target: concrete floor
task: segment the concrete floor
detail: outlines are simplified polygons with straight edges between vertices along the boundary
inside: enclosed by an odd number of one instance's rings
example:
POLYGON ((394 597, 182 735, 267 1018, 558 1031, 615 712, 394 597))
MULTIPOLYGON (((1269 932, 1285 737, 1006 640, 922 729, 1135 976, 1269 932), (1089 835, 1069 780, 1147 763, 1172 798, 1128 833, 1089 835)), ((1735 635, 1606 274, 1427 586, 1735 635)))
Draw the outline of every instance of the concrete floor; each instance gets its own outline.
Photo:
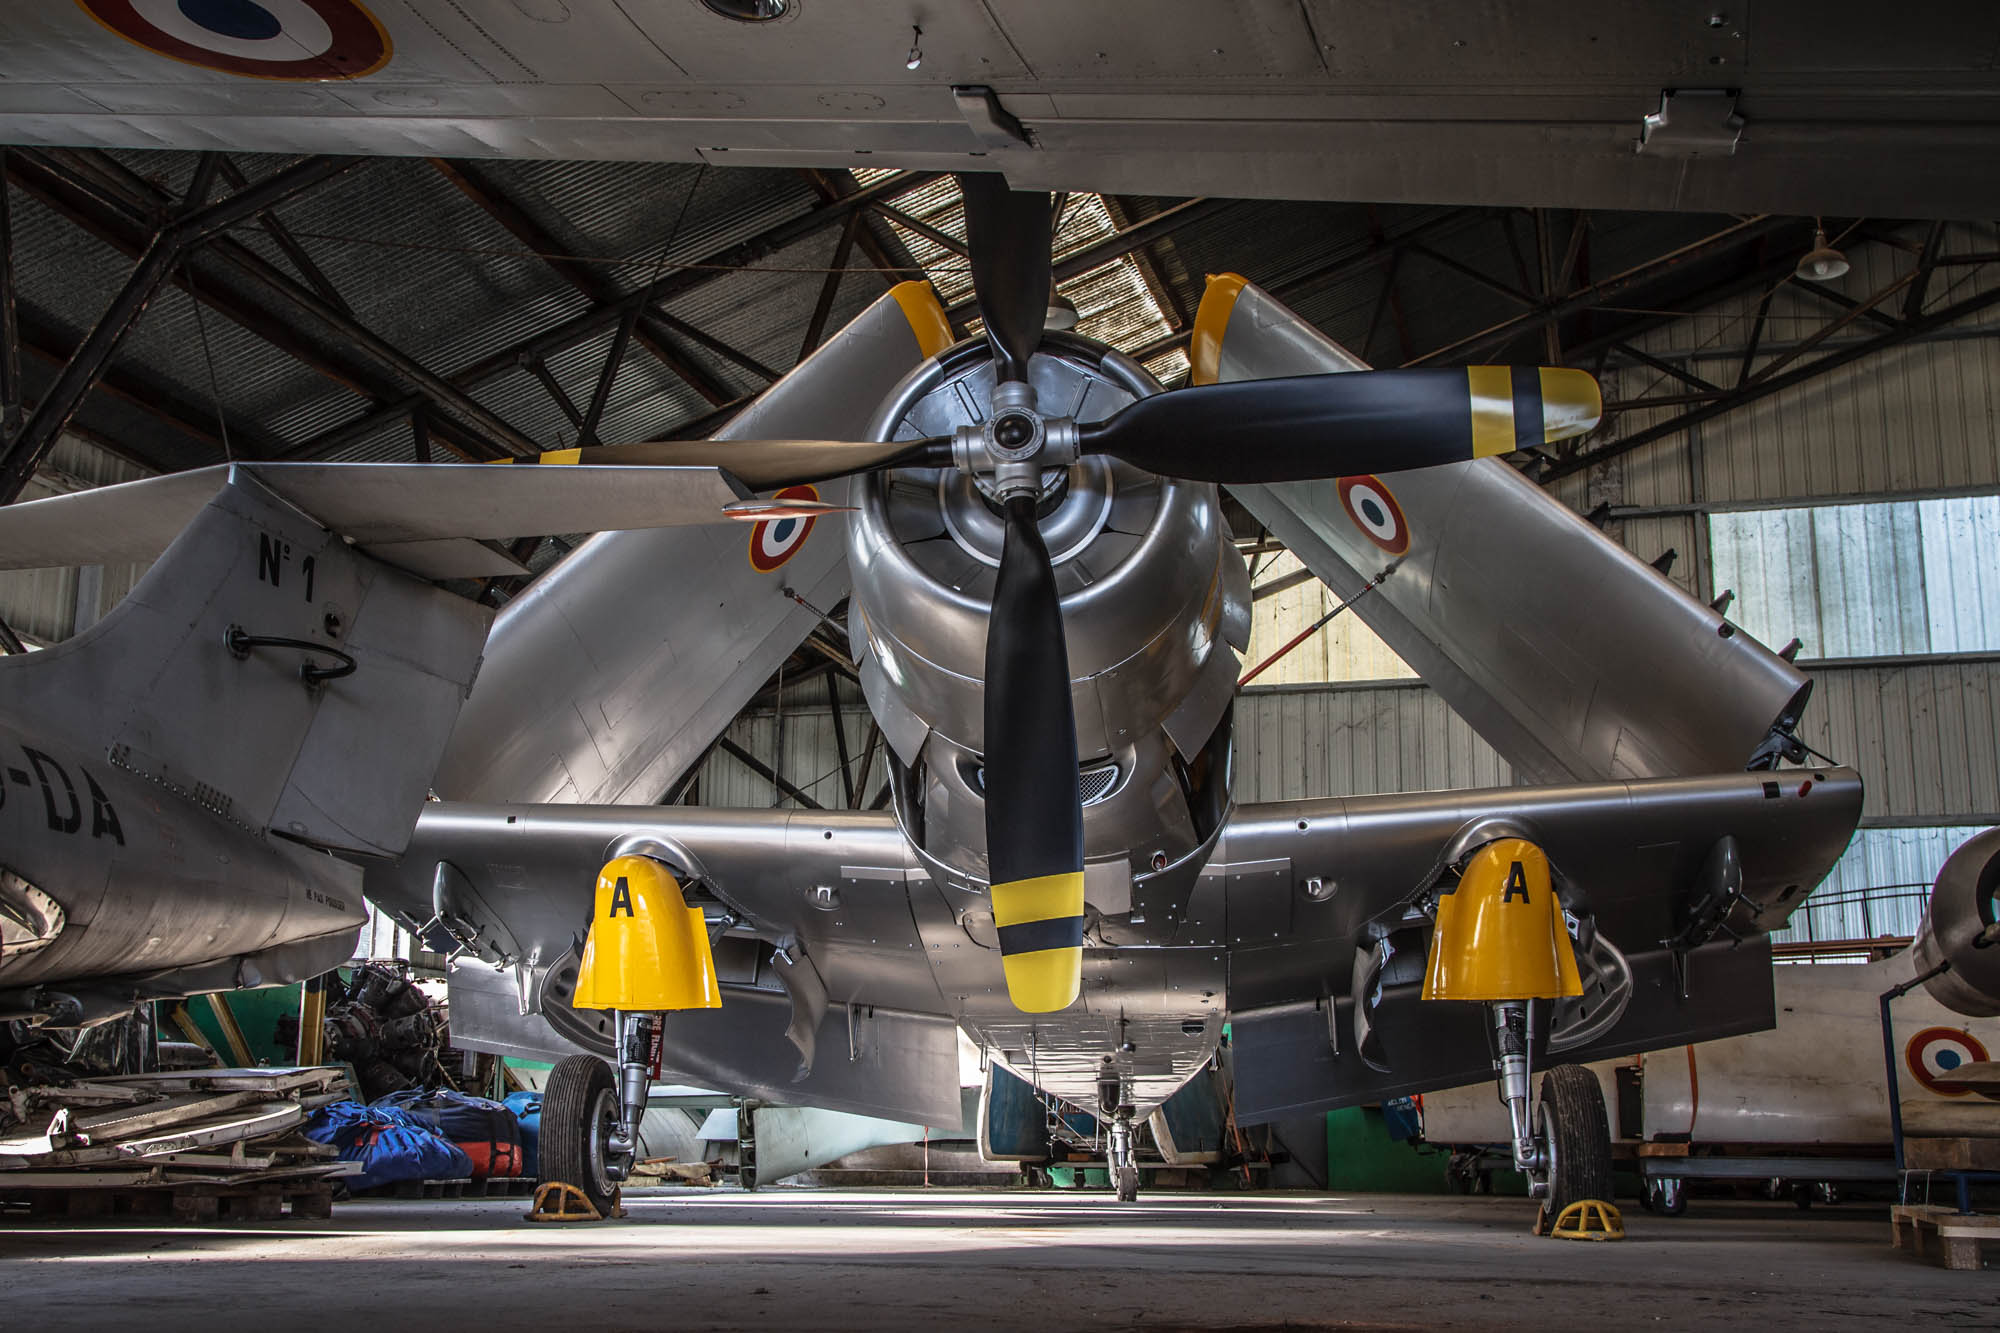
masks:
POLYGON ((885 1329, 1022 1328, 1044 1333, 1100 1327, 1227 1330, 1525 1328, 1561 1330, 1677 1326, 1704 1319, 1775 1330, 1891 1327, 2000 1328, 2000 1272, 1947 1273, 1891 1250, 1883 1205, 1813 1209, 1697 1200, 1688 1216, 1667 1221, 1631 1210, 1624 1244, 1567 1244, 1528 1236, 1529 1209, 1522 1199, 1288 1195, 1156 1195, 1122 1208, 1101 1194, 1001 1192, 840 1192, 778 1189, 751 1196, 730 1190, 646 1192, 628 1197, 627 1221, 587 1227, 525 1225, 523 1200, 373 1201, 337 1204, 333 1222, 244 1224, 201 1230, 158 1224, 0 1221, 0 1328, 26 1330, 142 1328, 146 1333, 390 1329, 885 1329))

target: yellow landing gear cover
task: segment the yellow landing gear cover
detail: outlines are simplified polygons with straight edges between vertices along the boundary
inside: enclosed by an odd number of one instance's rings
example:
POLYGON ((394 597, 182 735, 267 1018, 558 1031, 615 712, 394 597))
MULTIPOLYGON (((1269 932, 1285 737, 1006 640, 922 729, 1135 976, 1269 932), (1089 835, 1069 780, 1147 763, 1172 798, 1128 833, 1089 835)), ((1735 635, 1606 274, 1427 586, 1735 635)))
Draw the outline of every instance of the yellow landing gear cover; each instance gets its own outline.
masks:
POLYGON ((1537 845, 1524 839, 1504 838, 1487 844, 1474 853, 1454 891, 1441 895, 1422 995, 1427 1000, 1506 1001, 1581 995, 1582 987, 1572 945, 1553 886, 1547 856, 1537 845))
POLYGON ((593 918, 584 949, 572 1004, 574 1008, 655 1011, 721 1007, 719 988, 702 910, 686 906, 677 880, 661 862, 645 856, 623 856, 606 863, 597 879, 593 918))

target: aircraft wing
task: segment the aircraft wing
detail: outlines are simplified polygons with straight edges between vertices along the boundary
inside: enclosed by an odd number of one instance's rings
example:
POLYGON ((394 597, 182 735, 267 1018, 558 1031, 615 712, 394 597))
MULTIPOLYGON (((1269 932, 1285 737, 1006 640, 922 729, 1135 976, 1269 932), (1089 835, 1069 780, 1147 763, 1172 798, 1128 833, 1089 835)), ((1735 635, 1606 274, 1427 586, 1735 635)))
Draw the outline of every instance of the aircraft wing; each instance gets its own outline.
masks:
MULTIPOLYGON (((437 777, 436 790, 447 799, 479 801, 652 802, 696 762, 817 622, 817 614, 788 594, 826 611, 847 595, 846 524, 838 517, 801 524, 722 525, 598 533, 505 606, 490 636, 485 663, 437 777)), ((929 284, 910 282, 885 294, 734 418, 716 439, 867 438, 872 418, 898 382, 952 341, 948 325, 929 284)), ((820 499, 844 504, 848 478, 819 485, 820 499)))
POLYGON ((1190 904, 1188 931, 1206 931, 1228 941, 1239 1115, 1246 1123, 1483 1079, 1490 1072, 1482 1006, 1418 1000, 1423 954, 1379 967, 1384 941, 1394 954, 1417 897, 1439 881, 1458 844, 1477 844, 1503 831, 1538 843, 1628 970, 1629 999, 1616 1019, 1550 1061, 1577 1062, 1769 1027, 1773 1020, 1768 940, 1842 854, 1862 808, 1862 781, 1852 769, 1827 768, 1568 786, 1418 793, 1238 806, 1203 876, 1220 888, 1220 916, 1206 919, 1190 904), (1683 958, 1672 947, 1708 895, 1720 892, 1722 930, 1692 932, 1683 958))
MULTIPOLYGON (((1795 724, 1811 687, 1808 677, 1636 558, 1496 457, 1364 479, 1230 487, 1231 492, 1337 594, 1349 598, 1385 568, 1390 575, 1351 608, 1528 780, 1559 783, 1741 770, 1775 727, 1795 724)), ((1364 370, 1365 364, 1253 285, 1227 274, 1212 281, 1198 316, 1192 358, 1196 383, 1364 370)))
POLYGON ((659 856, 690 872, 690 902, 703 902, 712 922, 732 921, 714 947, 724 1001, 720 1010, 679 1012, 668 1019, 666 1066, 686 1081, 752 1096, 938 1126, 957 1126, 961 1115, 956 1029, 912 916, 911 895, 929 886, 890 814, 881 813, 636 807, 463 805, 432 803, 419 819, 415 844, 399 863, 368 868, 367 896, 413 929, 436 914, 485 962, 466 959, 450 975, 454 1039, 475 1048, 546 1059, 577 1047, 610 1052, 607 1016, 569 1006, 581 941, 590 919, 597 870, 609 857, 634 851, 659 856))
POLYGON ((1018 185, 1121 193, 1958 218, 1994 216, 1994 174, 1963 168, 1995 145, 1991 71, 2000 23, 1989 5, 1925 6, 1895 20, 1855 4, 1705 7, 1669 4, 1478 6, 1447 32, 1430 6, 1309 0, 1055 5, 1028 0, 938 4, 737 4, 423 0, 173 4, 162 0, 18 1, 0 8, 0 143, 238 151, 705 162, 718 166, 847 167, 857 161, 934 169, 1006 170, 1018 185))
POLYGON ((380 559, 428 579, 476 578, 527 573, 526 566, 486 541, 584 531, 723 524, 723 507, 746 498, 750 492, 726 473, 716 468, 607 466, 513 469, 479 464, 260 462, 220 464, 0 508, 0 569, 151 561, 157 558, 233 476, 249 475, 276 496, 380 559))

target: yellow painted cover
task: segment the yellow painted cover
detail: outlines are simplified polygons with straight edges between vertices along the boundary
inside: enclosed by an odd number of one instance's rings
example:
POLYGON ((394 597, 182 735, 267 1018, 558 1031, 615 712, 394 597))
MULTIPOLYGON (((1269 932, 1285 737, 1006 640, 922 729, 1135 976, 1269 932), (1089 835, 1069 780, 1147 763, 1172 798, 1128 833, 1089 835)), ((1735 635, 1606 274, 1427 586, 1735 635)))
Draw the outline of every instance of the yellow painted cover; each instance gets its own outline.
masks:
POLYGON ((1554 889, 1547 856, 1536 844, 1516 837, 1491 841, 1473 854, 1455 890, 1441 896, 1423 990, 1425 1000, 1501 1001, 1581 995, 1582 988, 1573 948, 1554 889))
POLYGON ((678 881, 663 863, 645 856, 624 856, 606 863, 597 879, 592 923, 584 949, 572 1004, 574 1008, 654 1011, 720 1007, 722 1001, 702 911, 685 903, 678 881))

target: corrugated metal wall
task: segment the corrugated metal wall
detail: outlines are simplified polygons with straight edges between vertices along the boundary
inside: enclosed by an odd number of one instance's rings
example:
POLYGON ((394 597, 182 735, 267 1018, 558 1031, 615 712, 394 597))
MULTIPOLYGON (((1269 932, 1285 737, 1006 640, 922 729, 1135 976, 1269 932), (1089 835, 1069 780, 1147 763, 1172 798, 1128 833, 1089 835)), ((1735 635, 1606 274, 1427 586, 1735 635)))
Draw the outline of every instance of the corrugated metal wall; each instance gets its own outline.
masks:
MULTIPOLYGON (((1356 615, 1345 611, 1258 676, 1259 685, 1335 681, 1364 681, 1414 678, 1416 674, 1356 615)), ((1252 630, 1245 662, 1247 669, 1265 661, 1337 606, 1340 600, 1316 578, 1269 594, 1253 603, 1252 630)), ((1256 584, 1270 584, 1304 569, 1302 561, 1287 551, 1259 563, 1254 571, 1256 584)))
POLYGON ((1797 635, 1807 659, 2000 651, 2000 495, 1720 512, 1709 517, 1714 586, 1735 591, 1730 618, 1766 643, 1780 645, 1797 635))
MULTIPOLYGON (((76 567, 0 572, 0 618, 25 638, 49 644, 70 636, 78 628, 79 586, 89 587, 85 576, 76 567)), ((144 469, 96 445, 70 435, 62 435, 42 467, 23 490, 20 500, 30 500, 139 478, 150 474, 144 469)), ((86 624, 117 604, 149 565, 141 564, 102 567, 94 609, 86 607, 86 624)))
POLYGON ((1868 785, 1863 819, 1870 824, 2000 824, 2000 655, 1936 660, 1844 665, 1824 664, 1811 669, 1817 685, 1801 733, 1808 744, 1860 770, 1868 785))
MULTIPOLYGON (((1986 825, 2000 823, 2000 654, 1911 661, 1824 663, 1810 667, 1816 686, 1802 733, 1807 743, 1862 772, 1868 788, 1863 822, 1873 825, 1986 825)), ((1236 796, 1242 802, 1502 786, 1514 783, 1510 766, 1431 690, 1415 682, 1370 685, 1251 686, 1240 693, 1235 712, 1236 796)), ((831 709, 821 701, 787 708, 778 772, 826 807, 845 805, 831 709)), ((758 807, 786 804, 769 779, 718 751, 701 774, 700 804, 758 807)), ((737 719, 727 735, 755 757, 770 764, 780 726, 776 713, 760 710, 737 719)), ((857 767, 870 722, 858 699, 845 695, 842 713, 849 752, 857 767)), ((879 794, 886 777, 878 751, 868 794, 879 794)))

